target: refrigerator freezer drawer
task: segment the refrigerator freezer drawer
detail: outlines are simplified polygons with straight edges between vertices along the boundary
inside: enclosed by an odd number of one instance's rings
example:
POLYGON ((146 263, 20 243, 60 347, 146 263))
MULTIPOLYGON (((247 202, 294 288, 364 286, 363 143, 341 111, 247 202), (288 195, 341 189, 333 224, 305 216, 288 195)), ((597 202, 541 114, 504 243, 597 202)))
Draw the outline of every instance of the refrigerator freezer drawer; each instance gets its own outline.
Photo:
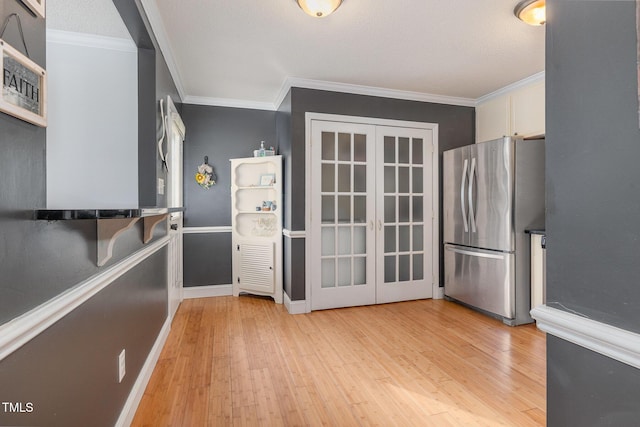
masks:
POLYGON ((445 245, 445 268, 444 291, 446 296, 482 310, 510 319, 515 318, 515 283, 514 254, 452 245, 445 245))

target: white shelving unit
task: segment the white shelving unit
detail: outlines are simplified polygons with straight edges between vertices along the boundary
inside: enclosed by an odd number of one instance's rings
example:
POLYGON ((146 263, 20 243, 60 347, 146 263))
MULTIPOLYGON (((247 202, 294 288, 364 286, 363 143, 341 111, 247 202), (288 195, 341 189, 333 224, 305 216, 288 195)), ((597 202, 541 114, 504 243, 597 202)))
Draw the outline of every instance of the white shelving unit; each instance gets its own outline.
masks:
POLYGON ((276 303, 283 303, 282 270, 282 156, 267 156, 235 159, 231 159, 232 234, 233 270, 233 295, 237 296, 242 292, 273 297, 276 303))

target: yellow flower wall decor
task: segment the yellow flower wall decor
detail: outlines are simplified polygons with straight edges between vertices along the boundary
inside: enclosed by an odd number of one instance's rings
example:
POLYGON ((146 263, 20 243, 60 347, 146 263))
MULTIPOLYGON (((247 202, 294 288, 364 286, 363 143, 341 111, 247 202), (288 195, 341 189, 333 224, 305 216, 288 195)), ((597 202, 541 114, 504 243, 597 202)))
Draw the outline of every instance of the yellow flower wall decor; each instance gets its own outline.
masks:
POLYGON ((215 177, 212 166, 208 164, 208 157, 205 156, 205 162, 199 166, 197 171, 195 175, 195 182, 203 188, 208 189, 212 186, 216 184, 215 177))

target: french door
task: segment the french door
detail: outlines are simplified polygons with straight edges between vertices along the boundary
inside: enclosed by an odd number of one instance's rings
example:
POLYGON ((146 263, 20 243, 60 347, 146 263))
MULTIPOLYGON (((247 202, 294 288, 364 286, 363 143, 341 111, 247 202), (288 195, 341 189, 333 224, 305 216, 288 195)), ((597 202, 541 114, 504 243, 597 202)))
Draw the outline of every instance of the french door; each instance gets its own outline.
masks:
POLYGON ((311 310, 391 302, 432 297, 432 255, 433 223, 432 164, 433 130, 317 120, 312 120, 310 136, 310 159, 311 179, 310 216, 311 278, 311 310))

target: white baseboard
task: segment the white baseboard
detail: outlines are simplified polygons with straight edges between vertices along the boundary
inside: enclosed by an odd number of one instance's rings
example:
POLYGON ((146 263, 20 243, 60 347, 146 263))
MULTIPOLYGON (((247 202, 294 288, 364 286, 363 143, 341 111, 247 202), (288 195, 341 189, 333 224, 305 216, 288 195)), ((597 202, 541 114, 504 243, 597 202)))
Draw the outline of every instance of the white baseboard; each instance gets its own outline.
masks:
POLYGON ((434 286, 432 299, 443 299, 444 297, 444 287, 440 287, 436 285, 437 286, 434 286))
POLYGON ((232 295, 232 284, 226 285, 213 285, 205 286, 183 287, 183 299, 205 298, 209 297, 230 296, 232 295))
POLYGON ((165 343, 168 337, 171 326, 171 320, 167 318, 133 386, 128 398, 118 419, 115 425, 117 427, 128 427, 132 422, 139 405, 165 343))
POLYGON ((543 305, 531 310, 531 316, 536 320, 538 328, 545 332, 636 368, 640 369, 640 334, 629 331, 607 324, 587 318, 583 316, 543 305))
POLYGON ((285 291, 284 293, 284 304, 289 314, 304 314, 308 312, 306 306, 306 301, 304 300, 292 301, 285 291))

